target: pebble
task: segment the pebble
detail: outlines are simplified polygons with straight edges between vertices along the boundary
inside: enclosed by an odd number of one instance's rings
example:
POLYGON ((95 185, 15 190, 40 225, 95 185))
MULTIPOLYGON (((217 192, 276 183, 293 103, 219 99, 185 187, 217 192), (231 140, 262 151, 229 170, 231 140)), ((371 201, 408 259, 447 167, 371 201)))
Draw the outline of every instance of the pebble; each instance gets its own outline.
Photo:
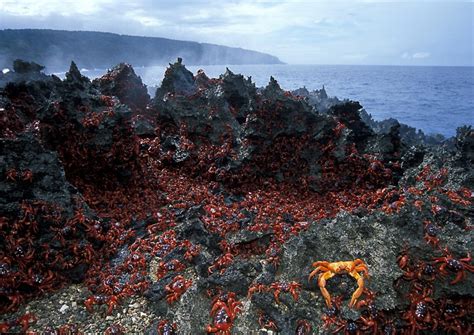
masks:
POLYGON ((59 310, 60 313, 65 314, 65 313, 69 308, 69 306, 64 304, 64 306, 63 304, 59 310))
POLYGON ((73 309, 74 308, 77 307, 77 302, 73 301, 72 304, 73 309))

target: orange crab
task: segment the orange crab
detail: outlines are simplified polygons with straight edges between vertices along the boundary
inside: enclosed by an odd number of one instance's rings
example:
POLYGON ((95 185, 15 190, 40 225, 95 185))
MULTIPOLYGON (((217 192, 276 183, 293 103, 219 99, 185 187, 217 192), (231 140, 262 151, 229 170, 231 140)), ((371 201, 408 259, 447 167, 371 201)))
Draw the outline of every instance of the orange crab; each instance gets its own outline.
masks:
POLYGON ((357 259, 353 261, 345 261, 330 263, 326 261, 318 261, 313 263, 312 266, 316 268, 310 273, 308 280, 311 280, 319 271, 320 273, 318 279, 318 285, 325 300, 328 307, 332 307, 331 298, 329 293, 325 287, 327 280, 338 274, 342 274, 347 273, 357 281, 358 286, 357 290, 353 294, 349 306, 353 308, 356 304, 357 300, 361 295, 364 289, 364 278, 369 278, 368 266, 360 259, 357 259), (363 272, 362 276, 358 273, 363 272))

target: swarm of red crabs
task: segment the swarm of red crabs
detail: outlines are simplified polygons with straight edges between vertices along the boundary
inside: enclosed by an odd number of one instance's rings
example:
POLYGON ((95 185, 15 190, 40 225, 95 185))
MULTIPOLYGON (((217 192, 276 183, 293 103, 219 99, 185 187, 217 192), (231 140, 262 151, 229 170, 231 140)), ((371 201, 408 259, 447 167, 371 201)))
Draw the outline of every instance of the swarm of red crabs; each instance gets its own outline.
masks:
MULTIPOLYGON (((391 216, 409 205, 420 212, 428 208, 432 216, 418 223, 425 233, 421 241, 434 249, 432 259, 418 259, 408 250, 401 250, 397 264, 404 274, 395 285, 406 288, 407 310, 384 311, 377 308, 377 294, 367 285, 370 269, 363 260, 326 259, 315 262, 308 279, 316 277, 321 299, 327 306, 320 321, 325 329, 334 333, 356 334, 442 332, 465 334, 472 332, 467 316, 473 313, 473 300, 467 297, 434 298, 435 282, 444 280, 455 286, 474 272, 470 253, 453 254, 440 237, 438 215, 445 210, 441 202, 447 199, 461 207, 472 206, 472 192, 467 189, 451 190, 445 185, 447 170, 425 166, 417 176, 416 184, 408 188, 396 187, 396 174, 402 170, 396 157, 388 162, 375 154, 359 152, 356 142, 341 149, 338 145, 353 124, 344 122, 345 115, 333 116, 330 123, 332 127, 318 143, 306 134, 274 137, 269 146, 257 137, 246 138, 242 145, 246 149, 261 147, 249 163, 236 170, 226 169, 222 163, 238 156, 232 132, 224 133, 217 142, 203 136, 183 123, 177 124, 160 118, 147 120, 153 125, 153 132, 143 136, 135 135, 133 126, 144 108, 134 108, 131 115, 121 114, 118 99, 104 94, 88 99, 58 99, 48 104, 49 118, 37 117, 33 99, 22 87, 6 92, 11 104, 2 112, 10 118, 1 118, 2 137, 13 139, 36 123, 37 135, 49 149, 57 151, 68 180, 78 191, 69 209, 28 195, 45 173, 20 164, 2 167, 0 178, 12 189, 24 192, 25 198, 17 201, 13 210, 0 216, 0 314, 16 312, 27 301, 56 290, 72 282, 67 273, 81 265, 85 273, 82 279, 91 293, 83 302, 85 311, 108 316, 133 296, 143 295, 154 282, 163 281, 163 297, 170 309, 179 304, 193 285, 195 261, 206 246, 177 233, 178 217, 195 206, 200 208, 199 217, 204 227, 219 240, 204 273, 208 276, 222 276, 236 260, 258 258, 278 271, 284 243, 323 219, 335 217, 340 211, 353 212, 362 207, 370 211, 380 210, 391 216), (358 284, 349 302, 350 307, 360 311, 360 318, 348 320, 341 311, 343 298, 331 295, 326 286, 331 277, 348 273, 358 284), (309 146, 316 146, 320 153, 317 163, 321 171, 319 181, 309 175, 310 166, 302 153, 309 146), (239 231, 267 234, 268 239, 244 244, 233 243, 228 236, 239 231), (111 146, 103 147, 95 142, 96 136, 110 125, 111 146), (230 203, 222 190, 239 196, 230 203), (121 262, 110 262, 120 250, 121 262), (40 236, 50 236, 54 243, 47 242, 40 236), (152 274, 150 264, 158 264, 152 274)), ((248 294, 239 294, 215 287, 206 298, 210 301, 208 324, 200 331, 214 334, 231 334, 236 321, 243 312, 243 301, 257 294, 270 294, 279 307, 288 299, 297 305, 304 285, 295 279, 265 283, 254 283, 245 288, 248 294)), ((261 122, 261 130, 270 132, 282 122, 276 115, 285 114, 287 108, 282 102, 261 97, 256 114, 261 122)), ((0 324, 0 332, 27 331, 37 318, 32 313, 17 318, 9 317, 0 324)), ((264 310, 256 316, 255 329, 262 328, 277 331, 283 327, 264 310)), ((180 329, 175 321, 158 315, 157 334, 178 334, 180 329)), ((300 318, 295 323, 294 334, 310 334, 315 331, 314 320, 300 318)), ((202 98, 203 88, 187 98, 191 103, 202 98)), ((285 91, 284 97, 296 103, 303 100, 285 91)), ((205 85, 221 85, 223 78, 210 80, 205 85)), ((124 330, 118 326, 110 328, 109 333, 118 333, 124 330)), ((213 108, 208 114, 211 119, 221 111, 213 108)), ((230 110, 238 116, 238 106, 230 104, 230 110)), ((120 93, 130 88, 121 86, 120 93)))

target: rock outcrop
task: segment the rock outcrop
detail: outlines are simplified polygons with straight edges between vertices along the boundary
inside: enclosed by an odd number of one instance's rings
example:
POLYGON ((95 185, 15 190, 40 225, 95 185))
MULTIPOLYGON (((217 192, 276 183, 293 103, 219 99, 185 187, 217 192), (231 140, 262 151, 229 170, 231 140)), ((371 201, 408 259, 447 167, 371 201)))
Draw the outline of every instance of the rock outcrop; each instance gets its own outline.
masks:
MULTIPOLYGON (((209 78, 201 71, 194 77, 179 60, 167 69, 163 83, 150 102, 145 87, 129 65, 122 63, 94 82, 83 76, 73 62, 64 80, 29 71, 22 80, 9 83, 0 91, 0 257, 0 312, 5 320, 0 330, 17 331, 35 327, 33 322, 20 321, 26 303, 75 282, 86 286, 90 294, 78 308, 109 316, 94 329, 102 331, 119 315, 118 308, 137 296, 145 297, 147 308, 155 313, 155 320, 143 322, 141 330, 148 333, 172 331, 197 334, 224 331, 243 333, 278 331, 283 334, 342 332, 377 333, 468 333, 472 330, 474 269, 468 253, 474 246, 472 240, 473 134, 471 127, 460 128, 451 146, 412 146, 404 140, 399 123, 380 133, 364 120, 360 103, 328 98, 324 88, 312 95, 303 89, 292 93, 283 90, 273 77, 263 89, 257 89, 250 79, 228 70, 218 78, 209 78), (325 283, 333 306, 328 307, 318 285, 319 273, 309 281, 313 261, 348 262, 358 259, 367 265, 370 278, 354 279, 364 271, 334 273, 325 283), (349 308, 351 296, 362 282, 357 308, 349 308)), ((73 318, 60 325, 77 322, 80 330, 88 323, 73 318)))

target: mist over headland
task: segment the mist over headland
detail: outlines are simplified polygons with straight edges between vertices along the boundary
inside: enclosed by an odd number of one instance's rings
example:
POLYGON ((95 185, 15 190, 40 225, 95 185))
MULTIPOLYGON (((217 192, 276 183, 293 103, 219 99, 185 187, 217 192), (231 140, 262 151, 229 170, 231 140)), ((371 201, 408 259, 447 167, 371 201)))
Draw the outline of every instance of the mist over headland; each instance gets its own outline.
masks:
POLYGON ((110 33, 99 32, 32 29, 6 29, 0 31, 0 68, 9 67, 15 59, 20 58, 37 62, 46 66, 49 71, 60 71, 68 68, 72 59, 82 68, 108 68, 122 62, 127 62, 139 66, 165 65, 178 57, 186 58, 188 64, 216 65, 221 64, 278 64, 282 63, 277 57, 267 54, 240 48, 234 48, 212 44, 168 39, 164 38, 121 35, 110 33))

